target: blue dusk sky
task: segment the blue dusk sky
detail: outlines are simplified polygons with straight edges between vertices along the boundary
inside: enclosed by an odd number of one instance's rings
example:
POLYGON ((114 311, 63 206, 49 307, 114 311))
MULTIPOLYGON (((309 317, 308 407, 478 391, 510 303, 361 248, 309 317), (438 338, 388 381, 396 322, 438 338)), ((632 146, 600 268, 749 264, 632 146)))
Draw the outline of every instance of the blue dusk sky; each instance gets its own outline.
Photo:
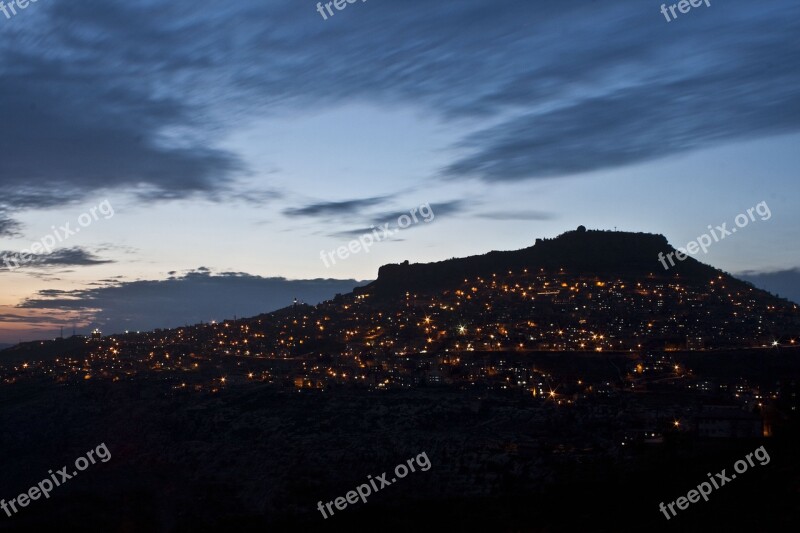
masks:
POLYGON ((694 257, 800 301, 798 179, 800 164, 800 6, 795 0, 713 0, 667 21, 659 2, 646 0, 571 1, 507 0, 374 0, 352 3, 323 17, 311 0, 169 1, 41 0, 0 13, 0 257, 10 258, 57 233, 62 242, 20 264, 0 263, 0 344, 56 336, 61 326, 84 333, 97 326, 108 333, 259 314, 299 300, 315 303, 376 277, 379 265, 400 261, 424 262, 529 246, 539 237, 553 237, 577 226, 661 233, 678 248, 751 208, 764 201, 770 212, 694 257), (361 252, 327 265, 319 256, 420 206, 434 214, 361 252), (81 230, 63 239, 61 227, 81 230))

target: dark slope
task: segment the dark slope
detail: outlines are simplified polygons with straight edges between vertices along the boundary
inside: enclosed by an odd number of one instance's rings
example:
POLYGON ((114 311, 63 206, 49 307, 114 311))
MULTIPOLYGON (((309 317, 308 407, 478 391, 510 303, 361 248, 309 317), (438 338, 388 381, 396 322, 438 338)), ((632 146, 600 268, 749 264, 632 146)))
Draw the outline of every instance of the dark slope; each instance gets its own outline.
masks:
POLYGON ((565 233, 553 239, 537 239, 534 246, 514 251, 493 251, 483 255, 452 259, 435 263, 417 264, 391 264, 380 267, 377 281, 355 291, 356 294, 371 293, 378 297, 392 297, 405 291, 426 292, 452 286, 465 278, 483 277, 509 270, 542 268, 548 271, 563 269, 573 275, 588 275, 629 277, 636 276, 649 276, 673 278, 677 275, 686 280, 702 282, 719 275, 721 271, 689 257, 666 270, 659 261, 659 253, 667 254, 675 251, 664 236, 646 233, 587 230, 580 228, 565 233))

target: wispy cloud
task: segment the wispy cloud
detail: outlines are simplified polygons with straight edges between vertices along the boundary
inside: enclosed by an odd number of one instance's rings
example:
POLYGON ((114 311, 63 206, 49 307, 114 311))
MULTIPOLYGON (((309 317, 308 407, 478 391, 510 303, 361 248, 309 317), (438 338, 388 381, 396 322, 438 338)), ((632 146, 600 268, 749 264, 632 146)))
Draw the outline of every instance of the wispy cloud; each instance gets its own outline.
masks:
MULTIPOLYGON (((411 209, 403 211, 399 211, 387 213, 374 213, 369 216, 370 227, 363 227, 354 229, 338 231, 330 233, 329 236, 339 238, 346 238, 357 237, 365 234, 372 233, 374 229, 388 222, 390 228, 396 228, 398 219, 402 216, 410 217, 411 209)), ((445 202, 429 203, 430 210, 433 214, 432 221, 438 216, 442 216, 446 217, 458 214, 468 210, 469 204, 463 200, 453 200, 445 202)), ((421 215, 418 208, 415 214, 418 221, 425 221, 425 217, 421 215)), ((424 227, 424 224, 411 224, 405 229, 410 229, 424 227)), ((425 212, 429 213, 426 206, 425 212)), ((394 238, 393 240, 397 241, 400 239, 394 238)))
POLYGON ((6 214, 4 210, 0 209, 0 237, 14 237, 19 235, 19 231, 21 228, 21 224, 17 221, 11 218, 6 214))
POLYGON ((524 221, 544 221, 556 219, 556 215, 553 213, 537 211, 496 211, 494 212, 490 212, 480 213, 474 216, 481 218, 500 221, 526 220, 524 221))
MULTIPOLYGON (((53 267, 76 266, 91 266, 103 264, 113 263, 113 260, 102 259, 93 253, 81 247, 73 247, 56 250, 48 254, 34 254, 26 255, 26 261, 19 260, 16 252, 8 251, 0 251, 0 258, 6 257, 18 260, 20 269, 37 269, 53 267)), ((0 260, 0 272, 10 270, 9 266, 0 260)), ((12 265, 17 266, 12 260, 12 265)))
MULTIPOLYGON (((217 139, 257 113, 289 113, 357 101, 413 105, 446 120, 479 118, 492 126, 463 130, 460 155, 442 169, 444 178, 476 177, 489 182, 553 177, 640 162, 740 139, 755 138, 800 130, 800 40, 800 5, 790 0, 763 2, 732 0, 676 24, 667 24, 654 7, 618 0, 596 3, 574 0, 544 4, 518 0, 463 0, 384 2, 324 25, 310 8, 288 0, 220 4, 210 0, 139 1, 89 0, 37 5, 36 13, 16 18, 1 34, 0 130, 6 156, 0 164, 0 196, 16 205, 51 205, 99 188, 132 188, 150 200, 234 194, 233 184, 248 168, 237 154, 217 147, 217 139)), ((340 213, 348 204, 286 209, 288 217, 340 213)))
POLYGON ((283 211, 284 214, 291 217, 325 217, 336 216, 344 214, 351 215, 359 215, 363 209, 376 206, 388 202, 389 198, 384 196, 370 198, 323 202, 313 203, 302 207, 288 208, 283 211))

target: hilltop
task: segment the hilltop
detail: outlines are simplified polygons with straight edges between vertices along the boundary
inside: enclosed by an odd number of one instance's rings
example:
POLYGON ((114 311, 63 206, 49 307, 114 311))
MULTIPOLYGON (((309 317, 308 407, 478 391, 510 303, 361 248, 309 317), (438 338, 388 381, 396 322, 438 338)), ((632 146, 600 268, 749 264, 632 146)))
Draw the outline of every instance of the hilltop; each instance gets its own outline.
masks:
POLYGON ((355 291, 388 297, 406 291, 425 291, 447 286, 454 280, 466 278, 487 277, 502 271, 526 269, 543 269, 547 271, 565 271, 575 275, 617 276, 621 277, 642 276, 672 278, 681 278, 691 281, 704 281, 725 273, 690 257, 666 271, 658 259, 659 253, 667 254, 676 251, 663 235, 644 233, 594 230, 587 230, 582 226, 575 230, 566 232, 553 239, 536 239, 534 246, 514 251, 492 251, 486 254, 431 263, 415 264, 406 263, 385 265, 380 268, 376 282, 355 291))
MULTIPOLYGON (((299 304, 250 318, 138 334, 114 335, 112 341, 124 343, 120 353, 157 353, 152 350, 208 356, 247 355, 267 358, 324 355, 400 354, 459 350, 574 351, 638 351, 642 349, 695 349, 752 348, 795 343, 800 329, 799 307, 690 257, 666 272, 657 257, 674 251, 663 235, 587 230, 581 227, 552 239, 537 239, 533 246, 515 251, 493 251, 482 255, 425 264, 392 264, 381 267, 376 281, 316 306, 299 304)), ((92 346, 89 341, 29 343, 4 352, 4 359, 48 359, 60 354, 81 354, 92 346)))

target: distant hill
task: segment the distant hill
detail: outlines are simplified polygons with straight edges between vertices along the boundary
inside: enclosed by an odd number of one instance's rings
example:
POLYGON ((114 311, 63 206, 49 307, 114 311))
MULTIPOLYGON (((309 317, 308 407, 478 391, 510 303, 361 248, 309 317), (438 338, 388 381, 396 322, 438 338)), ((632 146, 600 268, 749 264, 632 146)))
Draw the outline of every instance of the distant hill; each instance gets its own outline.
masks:
POLYGON ((739 278, 752 283, 756 286, 780 297, 787 298, 796 303, 800 302, 800 269, 791 269, 782 271, 761 273, 753 272, 743 273, 736 276, 739 278))
MULTIPOLYGON (((168 348, 171 353, 211 356, 243 355, 290 357, 311 355, 441 353, 464 351, 629 351, 649 349, 723 349, 766 348, 797 344, 800 334, 800 310, 798 306, 688 256, 666 271, 658 257, 676 252, 664 236, 655 234, 588 230, 581 227, 552 239, 537 239, 533 246, 515 251, 494 251, 481 255, 426 264, 391 264, 380 267, 377 280, 315 306, 298 304, 271 313, 220 323, 113 336, 127 346, 123 351, 141 353, 168 348)), ((63 354, 82 355, 93 348, 88 341, 30 343, 3 354, 6 360, 54 357, 63 354)))
POLYGON ((494 251, 481 255, 423 264, 389 264, 381 267, 376 282, 355 290, 356 294, 371 293, 378 297, 392 297, 404 291, 427 291, 450 286, 455 282, 466 278, 487 277, 509 270, 530 269, 543 269, 551 271, 563 269, 574 275, 589 275, 626 277, 649 276, 672 278, 677 276, 691 281, 702 282, 717 276, 721 271, 689 257, 666 270, 659 261, 659 255, 676 251, 663 235, 644 233, 590 230, 580 227, 552 239, 536 239, 534 246, 514 251, 494 251))

